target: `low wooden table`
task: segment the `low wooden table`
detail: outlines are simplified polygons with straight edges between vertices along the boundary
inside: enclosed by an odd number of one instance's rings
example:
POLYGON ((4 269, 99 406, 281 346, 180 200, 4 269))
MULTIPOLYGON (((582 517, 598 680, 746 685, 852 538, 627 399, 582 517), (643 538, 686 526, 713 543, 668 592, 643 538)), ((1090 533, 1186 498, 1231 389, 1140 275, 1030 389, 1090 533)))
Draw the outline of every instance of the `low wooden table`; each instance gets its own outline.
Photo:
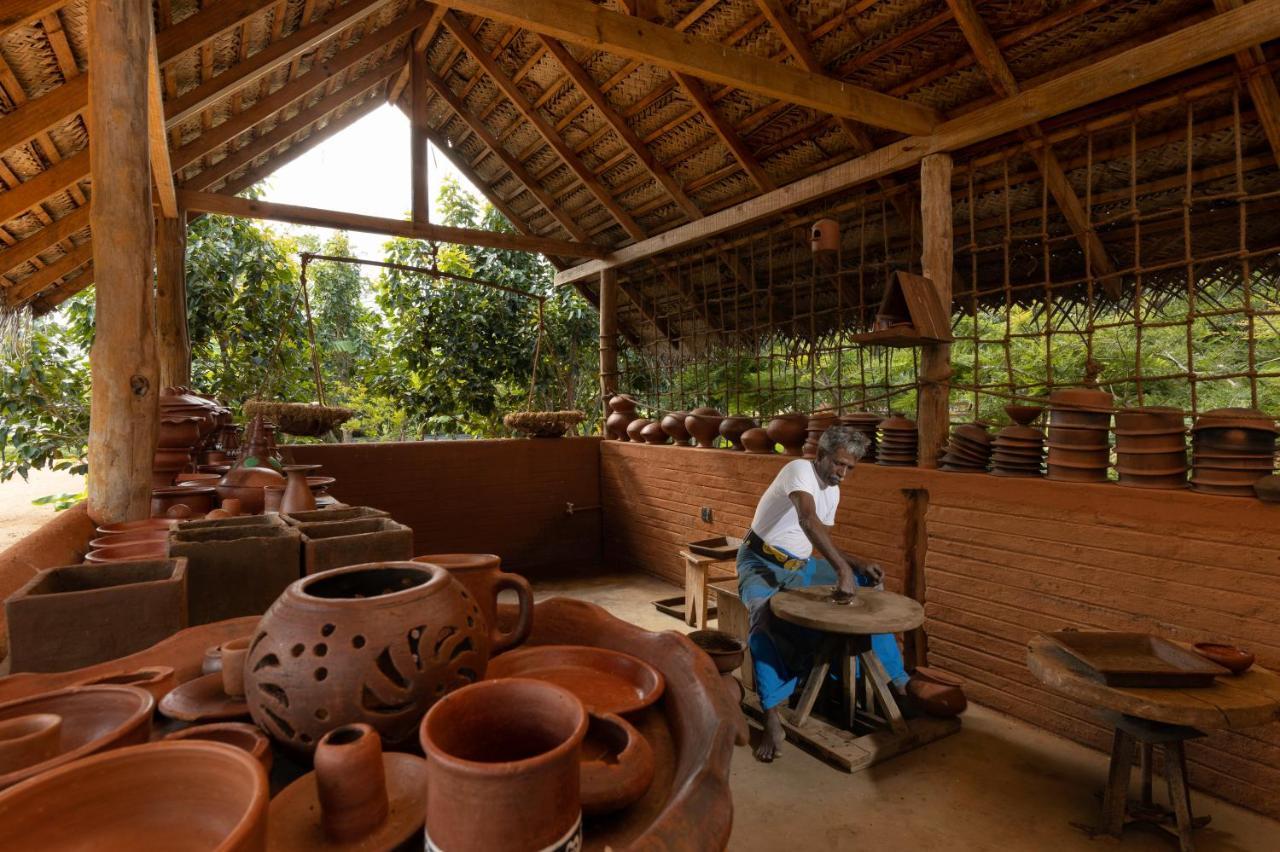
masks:
POLYGON ((1099 826, 1084 827, 1091 833, 1120 837, 1126 824, 1134 822, 1152 823, 1164 830, 1173 822, 1182 852, 1193 852, 1192 830, 1208 824, 1210 817, 1193 817, 1187 780, 1184 742, 1209 730, 1243 728, 1280 720, 1280 676, 1256 666, 1242 675, 1220 675, 1210 688, 1123 688, 1107 686, 1100 675, 1080 662, 1045 635, 1030 640, 1027 659, 1030 671, 1046 686, 1073 699, 1100 708, 1104 719, 1114 727, 1112 755, 1099 826), (1153 753, 1155 747, 1163 748, 1166 783, 1173 812, 1155 803, 1152 796, 1153 753), (1135 745, 1139 751, 1142 792, 1138 803, 1128 801, 1129 780, 1135 745))
MULTIPOLYGON (((854 772, 959 730, 958 719, 904 719, 893 695, 885 669, 870 647, 872 634, 899 633, 920 627, 925 619, 922 605, 904 596, 881 590, 860 589, 853 605, 839 605, 831 602, 832 585, 782 591, 769 600, 774 615, 781 619, 825 634, 795 710, 782 718, 789 739, 838 768, 854 772), (840 674, 841 709, 837 725, 811 715, 818 696, 832 669, 840 674)), ((764 714, 754 693, 747 696, 747 709, 759 718, 764 714)))
MULTIPOLYGON (((709 619, 717 617, 716 607, 709 607, 707 589, 711 567, 720 563, 734 563, 736 558, 719 558, 696 554, 682 548, 678 553, 684 562, 684 598, 665 598, 653 601, 658 610, 682 620, 688 625, 700 629, 706 629, 709 619)), ((736 575, 736 569, 734 574, 726 574, 725 579, 736 575)))

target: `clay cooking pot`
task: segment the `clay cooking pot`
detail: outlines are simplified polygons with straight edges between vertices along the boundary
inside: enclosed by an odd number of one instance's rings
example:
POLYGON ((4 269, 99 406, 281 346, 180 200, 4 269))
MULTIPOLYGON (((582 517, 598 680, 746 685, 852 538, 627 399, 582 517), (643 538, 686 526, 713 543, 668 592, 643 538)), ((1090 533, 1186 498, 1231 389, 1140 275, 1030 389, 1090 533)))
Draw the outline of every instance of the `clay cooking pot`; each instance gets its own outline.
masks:
POLYGON ((645 443, 659 445, 668 443, 669 437, 659 422, 648 422, 641 430, 641 437, 645 443))
POLYGON ((651 421, 641 418, 632 421, 627 425, 625 430, 627 437, 630 442, 641 443, 643 442, 642 432, 644 428, 650 425, 651 421))
POLYGON ((775 444, 764 428, 757 427, 746 430, 740 437, 740 441, 747 453, 762 454, 773 454, 775 444))
POLYGON ((783 445, 785 455, 800 456, 805 439, 808 420, 806 415, 795 413, 780 415, 772 419, 766 426, 766 431, 769 437, 774 443, 783 445))

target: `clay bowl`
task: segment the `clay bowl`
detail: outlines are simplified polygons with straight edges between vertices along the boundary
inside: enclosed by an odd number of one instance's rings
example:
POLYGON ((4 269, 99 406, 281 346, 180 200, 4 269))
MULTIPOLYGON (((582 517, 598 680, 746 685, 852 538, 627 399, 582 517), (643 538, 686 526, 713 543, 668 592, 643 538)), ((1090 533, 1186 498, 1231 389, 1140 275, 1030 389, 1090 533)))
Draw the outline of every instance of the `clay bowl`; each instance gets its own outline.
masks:
POLYGON ((1231 645, 1201 642, 1193 645, 1197 653, 1209 660, 1227 669, 1234 675, 1238 675, 1248 670, 1253 664, 1255 660, 1255 654, 1231 645))
POLYGON ((216 507, 216 492, 214 486, 189 486, 178 485, 152 489, 151 506, 152 516, 166 516, 174 506, 183 505, 189 507, 192 515, 202 515, 216 507))
POLYGON ((730 634, 720 630, 704 629, 687 634, 689 639, 711 658, 717 669, 722 674, 734 671, 742 665, 745 654, 745 644, 730 634))
POLYGON ((58 714, 36 713, 0 720, 0 775, 7 775, 53 759, 61 752, 61 733, 62 719, 58 714))
POLYGON ((649 422, 640 430, 640 434, 643 441, 649 444, 667 444, 670 438, 662 428, 660 422, 654 422, 649 422))
POLYGON ((192 726, 168 734, 164 740, 195 740, 221 742, 245 751, 261 764, 266 771, 270 772, 273 762, 273 754, 269 737, 260 729, 251 724, 234 722, 224 722, 192 726))
POLYGON ((650 425, 652 421, 642 418, 638 418, 628 423, 625 430, 629 441, 637 443, 643 443, 643 439, 641 433, 645 427, 650 425))
POLYGON ((757 428, 757 424, 752 418, 743 416, 728 416, 720 423, 719 430, 720 435, 730 443, 730 449, 740 451, 744 449, 741 439, 742 434, 750 429, 757 428))
POLYGON ((1183 411, 1176 407, 1153 407, 1122 408, 1115 412, 1115 422, 1117 430, 1140 432, 1180 432, 1185 431, 1183 411))
POLYGON ((217 482, 221 479, 221 475, 214 473, 180 473, 175 478, 175 484, 178 486, 216 486, 217 482))
POLYGON ((742 433, 740 439, 746 453, 763 454, 773 454, 775 445, 764 428, 756 427, 742 433))
POLYGON ((650 706, 660 698, 665 688, 664 678, 655 668, 644 661, 624 653, 588 646, 544 645, 513 650, 490 660, 485 675, 486 680, 511 677, 529 678, 548 682, 564 688, 578 697, 591 712, 625 715, 650 706))
POLYGON ((1123 469, 1126 473, 1165 472, 1187 469, 1187 462, 1185 452, 1161 453, 1149 453, 1135 454, 1117 451, 1117 459, 1116 464, 1117 470, 1123 469))
POLYGON ((177 682, 175 668, 168 666, 151 666, 128 671, 123 670, 100 675, 78 682, 77 686, 115 685, 136 687, 146 690, 158 702, 170 691, 177 686, 177 682))
POLYGON ((261 765, 245 752, 222 743, 160 741, 92 756, 74 765, 60 767, 0 793, 0 824, 4 824, 5 844, 12 849, 46 850, 95 849, 163 849, 167 852, 247 852, 264 849, 269 790, 266 774, 261 765))
POLYGON ((119 545, 110 545, 94 549, 86 555, 84 561, 90 563, 120 562, 163 558, 167 557, 167 539, 142 541, 119 545))
POLYGON ((719 435, 720 425, 724 418, 716 409, 703 407, 695 409, 685 418, 685 429, 695 438, 698 448, 713 448, 719 435))
POLYGON ((163 541, 167 540, 169 532, 167 529, 140 529, 131 532, 99 536, 88 543, 91 550, 102 548, 145 542, 163 541))
POLYGON ((690 414, 686 411, 670 412, 661 419, 660 424, 663 430, 677 445, 686 446, 691 436, 685 426, 685 420, 690 414))
POLYGON ((615 812, 632 804, 644 796, 653 782, 656 768, 652 747, 636 728, 617 715, 591 713, 580 753, 580 800, 583 813, 590 815, 615 812))
MULTIPOLYGON (((53 714, 62 718, 59 754, 49 760, 0 775, 0 789, 101 751, 146 742, 149 736, 155 701, 148 691, 134 687, 102 685, 70 688, 39 694, 0 705, 0 721, 38 714, 53 714)), ((5 825, 5 819, 0 816, 0 825, 5 825)))
POLYGON ((167 531, 176 528, 178 523, 177 519, 159 518, 146 518, 139 520, 109 524, 97 527, 96 533, 101 536, 128 534, 144 530, 155 531, 167 531))
POLYGON ((315 496, 324 493, 328 487, 332 486, 336 482, 336 478, 332 476, 306 476, 308 486, 315 496))
POLYGON ((776 444, 781 444, 788 455, 799 455, 805 439, 808 417, 802 414, 791 413, 777 416, 770 420, 765 428, 768 435, 776 444))
POLYGON ((1036 405, 1011 405, 1004 406, 1005 412, 1015 424, 1025 426, 1030 426, 1044 411, 1043 407, 1036 405))

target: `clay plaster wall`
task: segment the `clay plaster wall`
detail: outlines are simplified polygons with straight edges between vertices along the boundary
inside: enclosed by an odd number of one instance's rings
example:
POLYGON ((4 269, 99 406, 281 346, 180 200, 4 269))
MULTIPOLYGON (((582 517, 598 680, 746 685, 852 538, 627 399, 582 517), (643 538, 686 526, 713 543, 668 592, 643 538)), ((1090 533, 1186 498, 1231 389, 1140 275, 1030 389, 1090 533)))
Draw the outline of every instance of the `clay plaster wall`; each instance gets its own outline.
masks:
MULTIPOLYGON (((858 467, 844 486, 835 539, 842 548, 879 560, 888 570, 890 589, 910 588, 925 603, 928 662, 966 677, 970 699, 1097 748, 1110 748, 1109 734, 1090 709, 1043 689, 1025 667, 1025 644, 1035 633, 1071 627, 1151 632, 1182 641, 1220 640, 1254 649, 1261 665, 1280 670, 1280 508, 1255 501, 1172 491, 1150 492, 1116 486, 1015 480, 868 465, 858 467)), ((743 534, 758 497, 785 459, 728 452, 605 442, 601 449, 606 561, 683 582, 678 548, 697 534, 743 534), (710 506, 714 522, 702 523, 698 511, 710 506)), ((1236 732, 1219 732, 1187 745, 1192 781, 1200 789, 1280 818, 1280 723, 1236 732)))

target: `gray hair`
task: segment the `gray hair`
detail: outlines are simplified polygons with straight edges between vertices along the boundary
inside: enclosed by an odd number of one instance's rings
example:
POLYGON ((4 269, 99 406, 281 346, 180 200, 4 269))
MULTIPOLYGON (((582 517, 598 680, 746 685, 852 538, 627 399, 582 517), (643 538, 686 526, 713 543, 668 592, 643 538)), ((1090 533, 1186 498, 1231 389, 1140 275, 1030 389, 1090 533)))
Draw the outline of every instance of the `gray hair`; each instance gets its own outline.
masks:
POLYGON ((850 426, 837 425, 829 428, 822 434, 818 446, 818 455, 823 456, 833 454, 842 449, 847 451, 861 461, 869 447, 869 440, 864 433, 850 426))

